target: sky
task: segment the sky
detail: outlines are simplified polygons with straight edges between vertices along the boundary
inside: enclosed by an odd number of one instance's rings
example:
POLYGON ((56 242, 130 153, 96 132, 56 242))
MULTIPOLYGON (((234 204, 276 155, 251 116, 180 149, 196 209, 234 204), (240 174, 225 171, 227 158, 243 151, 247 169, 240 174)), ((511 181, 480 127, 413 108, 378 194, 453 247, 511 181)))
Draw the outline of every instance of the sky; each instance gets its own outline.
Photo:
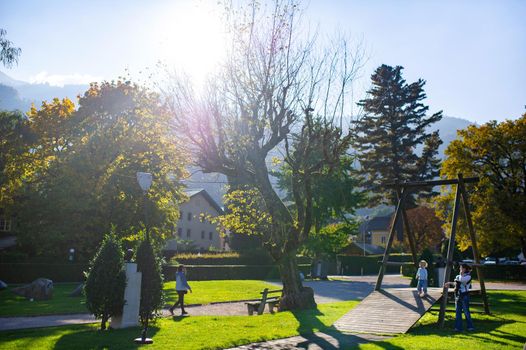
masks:
MULTIPOLYGON (((443 111, 445 115, 467 119, 479 123, 495 120, 515 119, 526 112, 526 0, 485 0, 311 0, 305 3, 306 11, 303 18, 319 29, 321 39, 337 30, 348 34, 358 42, 362 42, 367 60, 355 85, 355 100, 361 98, 370 85, 370 77, 376 67, 383 64, 404 66, 404 78, 409 82, 422 78, 427 81, 425 88, 430 112, 443 111)), ((31 82, 47 82, 56 85, 114 79, 129 74, 139 80, 148 78, 149 74, 158 70, 157 65, 160 60, 170 66, 182 67, 198 80, 202 80, 221 58, 224 38, 218 14, 217 0, 134 0, 92 1, 26 0, 14 1, 0 0, 0 28, 7 29, 7 38, 23 50, 17 67, 1 70, 13 78, 31 82)))

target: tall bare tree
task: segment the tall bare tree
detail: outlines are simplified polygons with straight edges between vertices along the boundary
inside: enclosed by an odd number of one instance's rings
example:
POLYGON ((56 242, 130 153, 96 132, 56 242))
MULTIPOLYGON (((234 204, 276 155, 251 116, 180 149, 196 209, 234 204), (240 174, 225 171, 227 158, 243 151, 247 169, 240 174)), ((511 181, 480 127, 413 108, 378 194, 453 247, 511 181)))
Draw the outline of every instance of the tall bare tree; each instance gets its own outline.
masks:
MULTIPOLYGON (((338 165, 349 147, 350 137, 344 130, 344 115, 350 86, 361 63, 361 50, 352 53, 345 40, 339 39, 329 43, 329 49, 319 49, 316 35, 307 35, 300 30, 301 10, 296 2, 276 0, 269 13, 255 1, 243 9, 229 7, 227 17, 232 36, 232 43, 221 72, 210 81, 204 94, 195 94, 187 81, 174 79, 167 92, 172 106, 176 125, 187 140, 197 164, 206 172, 218 172, 226 175, 230 184, 250 188, 249 193, 258 197, 258 210, 267 218, 262 235, 263 244, 278 265, 284 288, 280 309, 295 309, 315 306, 312 290, 302 286, 297 268, 296 253, 299 246, 308 237, 313 221, 313 175, 338 165), (291 184, 294 201, 293 207, 285 205, 276 192, 269 178, 268 154, 276 154, 278 148, 292 171, 291 184)), ((239 214, 236 223, 249 221, 251 216, 239 214)))

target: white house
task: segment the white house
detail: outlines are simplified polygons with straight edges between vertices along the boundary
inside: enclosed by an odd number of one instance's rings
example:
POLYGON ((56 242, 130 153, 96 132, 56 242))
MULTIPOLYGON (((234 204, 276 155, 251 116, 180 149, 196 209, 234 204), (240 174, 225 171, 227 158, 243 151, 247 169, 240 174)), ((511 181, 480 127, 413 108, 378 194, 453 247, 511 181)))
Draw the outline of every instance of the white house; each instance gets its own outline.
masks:
MULTIPOLYGON (((179 238, 185 240, 191 240, 197 248, 208 250, 211 247, 220 250, 228 249, 224 239, 220 234, 215 224, 211 223, 202 217, 211 216, 216 216, 222 214, 223 210, 211 196, 203 189, 189 189, 185 191, 190 200, 180 204, 180 217, 176 227, 176 233, 179 238)), ((167 246, 171 245, 168 242, 167 246)))

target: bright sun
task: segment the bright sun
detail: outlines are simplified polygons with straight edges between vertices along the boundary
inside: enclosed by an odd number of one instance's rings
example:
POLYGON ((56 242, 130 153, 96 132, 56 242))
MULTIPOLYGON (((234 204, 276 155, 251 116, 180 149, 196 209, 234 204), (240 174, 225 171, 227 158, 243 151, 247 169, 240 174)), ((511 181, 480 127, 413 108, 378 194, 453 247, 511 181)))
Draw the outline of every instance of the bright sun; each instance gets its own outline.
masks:
POLYGON ((162 62, 185 72, 195 80, 197 84, 201 84, 207 75, 213 71, 225 54, 226 38, 217 8, 207 6, 205 2, 191 2, 178 2, 161 14, 156 24, 156 28, 159 56, 162 62))

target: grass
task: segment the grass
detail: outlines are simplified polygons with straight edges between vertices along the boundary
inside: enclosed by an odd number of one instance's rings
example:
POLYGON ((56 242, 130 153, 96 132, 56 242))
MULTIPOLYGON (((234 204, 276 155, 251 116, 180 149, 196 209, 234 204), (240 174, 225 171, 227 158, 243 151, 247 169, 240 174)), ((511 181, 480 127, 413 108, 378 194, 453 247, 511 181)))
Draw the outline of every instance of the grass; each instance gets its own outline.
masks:
MULTIPOLYGON (((154 345, 148 345, 148 349, 221 349, 264 340, 275 339, 320 331, 330 331, 330 325, 358 303, 357 301, 349 301, 327 304, 321 304, 318 309, 298 312, 285 312, 274 314, 266 314, 259 316, 229 316, 219 317, 205 316, 177 317, 159 320, 152 328, 149 335, 154 337, 154 345)), ((34 330, 6 331, 0 333, 0 348, 4 350, 29 348, 36 349, 134 349, 138 347, 131 341, 141 333, 138 327, 126 329, 101 332, 97 330, 97 324, 73 326, 56 327, 34 330)))
MULTIPOLYGON (((355 338, 340 334, 329 326, 359 302, 349 301, 327 304, 320 304, 317 310, 309 310, 298 312, 283 312, 272 315, 266 314, 259 316, 229 316, 219 317, 207 316, 177 317, 159 320, 150 330, 155 342, 149 349, 175 348, 180 349, 215 349, 231 347, 254 342, 312 333, 318 331, 326 332, 343 341, 355 338)), ((407 334, 379 342, 361 344, 354 347, 341 346, 341 348, 353 348, 369 350, 386 349, 398 350, 403 349, 499 349, 520 349, 526 341, 526 291, 490 291, 489 296, 493 315, 473 314, 476 332, 453 333, 454 314, 448 312, 445 328, 441 329, 436 326, 438 312, 427 313, 407 334)), ((101 332, 97 330, 97 324, 38 329, 0 332, 0 349, 21 349, 30 347, 37 349, 133 349, 137 347, 130 341, 139 335, 140 330, 136 328, 101 332)))
MULTIPOLYGON (((54 284, 54 294, 52 300, 40 301, 29 301, 22 297, 19 297, 7 290, 0 292, 0 317, 17 316, 27 316, 80 313, 84 313, 88 312, 84 303, 84 297, 69 297, 68 294, 76 288, 77 284, 72 283, 54 284)), ((255 299, 260 297, 260 292, 265 288, 276 289, 279 288, 263 281, 251 280, 225 280, 223 281, 199 281, 189 282, 193 289, 193 293, 188 293, 185 298, 185 303, 190 304, 205 304, 213 302, 255 299)), ((177 298, 175 290, 175 282, 166 282, 164 286, 167 304, 173 304, 177 298)))

